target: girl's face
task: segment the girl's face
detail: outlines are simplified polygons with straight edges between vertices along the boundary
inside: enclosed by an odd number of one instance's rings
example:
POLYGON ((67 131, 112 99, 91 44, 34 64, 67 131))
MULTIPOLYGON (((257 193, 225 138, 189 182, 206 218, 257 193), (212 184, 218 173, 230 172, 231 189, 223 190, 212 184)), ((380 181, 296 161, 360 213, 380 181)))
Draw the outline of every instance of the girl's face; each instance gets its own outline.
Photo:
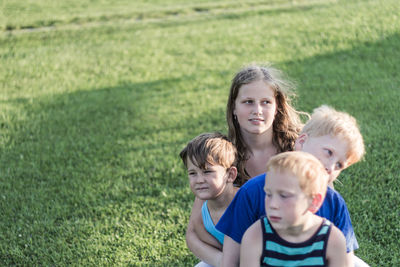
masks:
POLYGON ((270 131, 272 134, 272 126, 275 116, 277 108, 274 92, 262 79, 240 87, 235 103, 235 107, 233 113, 236 117, 241 129, 242 134, 262 134, 270 131))
POLYGON ((270 170, 267 174, 265 182, 264 191, 266 192, 265 205, 266 213, 271 224, 275 230, 280 231, 290 230, 291 227, 296 227, 304 222, 305 215, 309 209, 312 201, 301 189, 299 183, 298 178, 291 173, 286 171, 282 172, 270 170))

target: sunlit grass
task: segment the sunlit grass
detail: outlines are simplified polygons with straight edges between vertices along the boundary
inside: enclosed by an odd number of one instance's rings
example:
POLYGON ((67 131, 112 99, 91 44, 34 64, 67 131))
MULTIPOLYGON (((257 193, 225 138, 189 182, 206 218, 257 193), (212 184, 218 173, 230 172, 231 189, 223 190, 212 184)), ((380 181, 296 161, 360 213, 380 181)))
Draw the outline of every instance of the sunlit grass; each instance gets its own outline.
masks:
POLYGON ((45 1, 34 1, 41 9, 26 10, 20 1, 0 5, 15 8, 2 25, 15 25, 0 33, 0 238, 0 265, 76 265, 148 265, 189 266, 198 262, 186 247, 184 234, 193 198, 178 153, 187 141, 202 132, 218 130, 226 133, 225 106, 232 75, 247 62, 272 62, 291 76, 298 84, 297 108, 308 112, 322 104, 328 104, 352 114, 358 119, 365 139, 367 154, 365 160, 343 172, 336 187, 346 199, 360 246, 356 254, 373 266, 395 266, 399 264, 398 242, 400 235, 398 224, 399 187, 397 162, 400 157, 398 146, 400 120, 398 116, 400 39, 399 6, 395 0, 376 1, 247 1, 240 4, 232 1, 218 1, 195 3, 171 0, 162 6, 157 1, 143 2, 117 1, 111 7, 108 1, 56 3, 45 1), (119 15, 123 14, 149 14, 147 18, 132 21, 119 15), (61 13, 64 17, 51 29, 42 28, 61 13), (78 23, 72 19, 79 13, 82 20, 78 23), (33 28, 29 31, 23 26, 32 24, 33 28), (78 12, 65 12, 64 8, 78 12))

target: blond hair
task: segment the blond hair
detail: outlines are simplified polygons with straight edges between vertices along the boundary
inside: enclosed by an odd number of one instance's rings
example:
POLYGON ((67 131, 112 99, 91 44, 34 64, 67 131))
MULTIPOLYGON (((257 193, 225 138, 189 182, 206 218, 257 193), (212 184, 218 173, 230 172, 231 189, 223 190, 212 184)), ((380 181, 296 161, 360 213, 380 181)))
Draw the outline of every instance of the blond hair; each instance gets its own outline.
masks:
POLYGON ((201 169, 206 169, 206 164, 217 165, 222 166, 227 169, 233 166, 236 166, 237 160, 237 152, 235 146, 229 141, 227 137, 220 133, 217 132, 213 133, 205 133, 200 135, 196 137, 188 143, 184 149, 179 154, 186 168, 188 159, 195 165, 201 169))
POLYGON ((363 138, 360 132, 356 119, 347 113, 338 111, 326 105, 322 105, 314 110, 309 121, 304 126, 301 133, 305 133, 309 136, 316 137, 327 135, 338 137, 346 141, 348 147, 346 156, 347 158, 347 167, 361 160, 365 152, 363 138))
POLYGON ((324 167, 320 161, 311 154, 309 153, 298 151, 291 152, 286 152, 278 154, 274 156, 268 161, 267 166, 267 176, 270 171, 281 172, 289 172, 293 174, 298 179, 299 183, 301 189, 307 196, 312 197, 316 194, 320 193, 324 198, 326 193, 329 177, 324 167))
POLYGON ((233 113, 235 109, 235 101, 242 86, 260 80, 264 81, 274 92, 276 103, 276 114, 273 123, 273 142, 278 152, 292 151, 299 133, 303 125, 300 118, 300 114, 306 114, 296 111, 292 106, 292 100, 295 96, 295 85, 287 79, 283 79, 283 73, 279 70, 267 65, 266 66, 256 65, 249 65, 240 70, 233 79, 230 89, 230 93, 228 98, 226 116, 228 127, 228 136, 237 148, 239 156, 239 164, 238 169, 239 175, 244 181, 250 178, 244 169, 245 163, 249 158, 251 152, 241 133, 239 123, 235 118, 233 113))

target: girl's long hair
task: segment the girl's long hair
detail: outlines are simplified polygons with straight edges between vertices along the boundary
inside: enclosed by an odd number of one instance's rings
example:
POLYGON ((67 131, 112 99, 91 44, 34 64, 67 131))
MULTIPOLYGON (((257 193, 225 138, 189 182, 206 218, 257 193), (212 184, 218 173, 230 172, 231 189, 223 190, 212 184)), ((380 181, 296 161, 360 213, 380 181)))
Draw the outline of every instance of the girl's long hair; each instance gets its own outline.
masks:
POLYGON ((303 125, 300 118, 301 113, 308 116, 307 113, 296 111, 292 106, 292 100, 295 96, 295 87, 293 83, 282 78, 282 72, 270 66, 251 65, 245 67, 238 72, 233 79, 227 104, 227 109, 226 116, 228 127, 228 136, 232 142, 237 148, 239 161, 238 162, 238 177, 236 181, 240 185, 251 178, 245 170, 245 162, 249 159, 252 152, 246 143, 241 133, 240 126, 237 120, 234 116, 233 112, 235 108, 235 101, 242 86, 257 81, 262 80, 274 90, 277 111, 273 123, 273 143, 279 153, 294 150, 294 144, 303 125))

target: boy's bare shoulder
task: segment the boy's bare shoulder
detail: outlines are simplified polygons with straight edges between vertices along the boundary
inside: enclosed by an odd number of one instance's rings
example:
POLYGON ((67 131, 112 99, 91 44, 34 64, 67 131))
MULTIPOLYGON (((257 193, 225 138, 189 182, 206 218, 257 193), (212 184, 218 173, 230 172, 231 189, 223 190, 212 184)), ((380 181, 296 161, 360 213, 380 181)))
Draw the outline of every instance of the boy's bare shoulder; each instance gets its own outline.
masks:
POLYGON ((192 221, 194 229, 195 228, 204 227, 202 217, 202 207, 204 203, 204 201, 196 197, 194 201, 190 217, 191 222, 192 221))
POLYGON ((196 198, 194 202, 190 219, 191 220, 193 229, 199 239, 203 242, 216 248, 221 249, 222 249, 222 247, 220 243, 206 230, 203 222, 202 213, 202 206, 205 201, 196 198))
POLYGON ((240 247, 240 266, 260 266, 260 258, 262 254, 263 241, 262 228, 260 220, 258 220, 250 226, 246 231, 242 239, 240 247))
POLYGON ((262 221, 258 220, 255 222, 248 228, 243 236, 242 241, 242 245, 246 244, 250 246, 254 245, 262 244, 262 231, 261 222, 262 221))
POLYGON ((342 233, 336 226, 332 225, 332 228, 329 237, 328 241, 327 248, 326 256, 329 263, 329 266, 346 266, 346 258, 347 254, 346 249, 346 241, 344 236, 342 233))
POLYGON ((336 226, 332 225, 332 227, 330 235, 328 241, 328 250, 329 248, 330 247, 336 249, 341 249, 345 251, 346 251, 346 241, 344 236, 342 233, 336 226))

